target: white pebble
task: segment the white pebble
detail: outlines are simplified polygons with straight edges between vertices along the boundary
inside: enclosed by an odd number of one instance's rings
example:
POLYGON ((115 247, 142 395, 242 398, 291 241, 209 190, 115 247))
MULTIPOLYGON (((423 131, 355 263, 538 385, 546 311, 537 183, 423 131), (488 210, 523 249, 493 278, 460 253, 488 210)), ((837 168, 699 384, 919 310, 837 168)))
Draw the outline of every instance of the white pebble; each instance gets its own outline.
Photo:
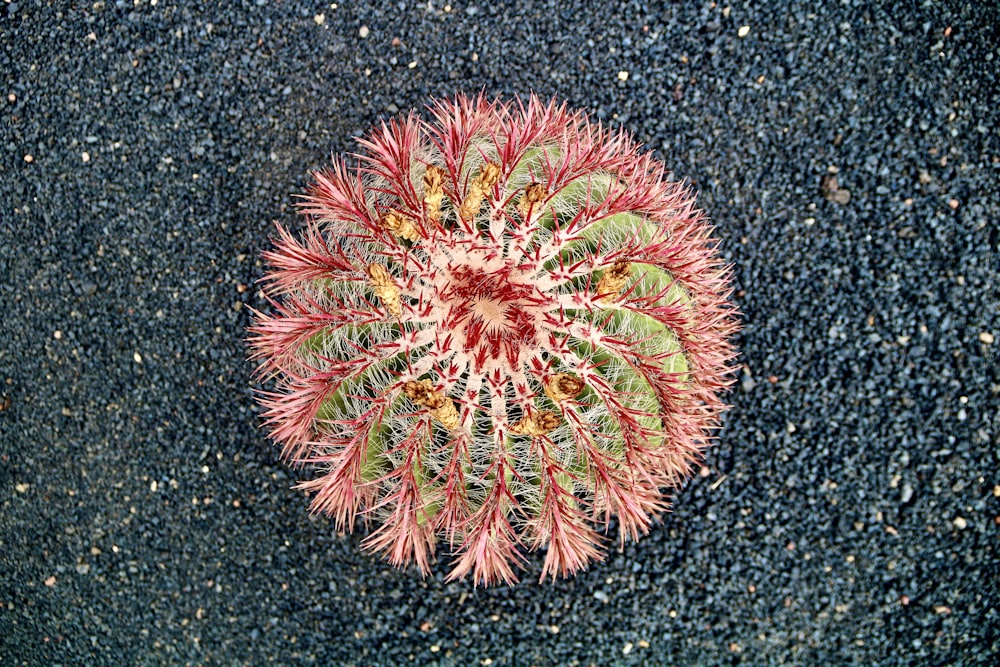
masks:
POLYGON ((325 21, 325 15, 321 13, 320 14, 316 14, 313 18, 314 21, 316 25, 322 25, 325 21))
POLYGON ((362 26, 359 31, 359 36, 364 39, 368 37, 370 33, 368 26, 362 26))
POLYGON ((995 339, 993 335, 989 332, 981 332, 978 336, 979 341, 985 344, 990 345, 994 343, 995 339))
POLYGON ((902 490, 900 499, 903 504, 908 503, 912 499, 914 492, 913 488, 910 484, 905 484, 902 490))
POLYGON ((142 357, 139 352, 135 352, 133 356, 134 361, 141 364, 143 360, 142 361, 142 357))
POLYGON ((619 71, 617 76, 620 81, 627 81, 629 77, 629 73, 630 72, 622 70, 624 71, 619 71))
POLYGON ((957 529, 962 530, 967 527, 967 522, 965 518, 959 516, 954 519, 952 523, 957 529))
POLYGON ((750 26, 745 25, 740 27, 738 31, 738 37, 742 38, 746 37, 750 31, 750 26))

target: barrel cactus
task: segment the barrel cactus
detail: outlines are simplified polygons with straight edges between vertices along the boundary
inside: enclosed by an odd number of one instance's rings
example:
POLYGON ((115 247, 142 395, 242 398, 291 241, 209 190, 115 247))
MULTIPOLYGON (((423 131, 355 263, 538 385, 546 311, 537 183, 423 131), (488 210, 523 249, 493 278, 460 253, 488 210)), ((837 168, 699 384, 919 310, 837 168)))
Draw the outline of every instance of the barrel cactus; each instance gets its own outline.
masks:
POLYGON ((453 556, 451 580, 471 575, 475 584, 512 583, 530 550, 546 551, 540 578, 571 575, 603 556, 604 535, 615 522, 619 540, 638 539, 668 506, 667 495, 686 479, 717 425, 735 353, 729 340, 737 327, 729 297, 731 272, 718 259, 710 227, 687 187, 665 180, 664 167, 622 131, 612 131, 567 108, 533 98, 508 103, 461 97, 431 104, 427 121, 414 114, 384 123, 360 141, 360 154, 317 172, 300 206, 306 222, 300 235, 278 225, 264 286, 270 312, 256 312, 249 339, 260 378, 272 388, 259 392, 266 426, 288 460, 313 466, 316 475, 299 485, 312 496, 312 509, 330 515, 338 530, 351 530, 360 516, 375 526, 363 543, 398 566, 413 563, 426 574, 441 541, 453 556))

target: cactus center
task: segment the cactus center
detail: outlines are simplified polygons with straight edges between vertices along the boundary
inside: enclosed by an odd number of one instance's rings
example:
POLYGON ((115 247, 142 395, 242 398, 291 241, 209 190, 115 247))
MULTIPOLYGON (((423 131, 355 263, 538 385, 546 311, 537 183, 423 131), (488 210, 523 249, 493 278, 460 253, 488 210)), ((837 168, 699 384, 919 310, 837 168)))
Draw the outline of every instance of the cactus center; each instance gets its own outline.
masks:
POLYGON ((474 365, 481 369, 499 362, 518 367, 526 350, 537 348, 539 341, 539 322, 549 305, 549 299, 525 276, 507 267, 491 270, 469 265, 461 265, 449 269, 448 283, 442 293, 443 316, 439 320, 445 329, 455 337, 455 342, 472 357, 474 365))

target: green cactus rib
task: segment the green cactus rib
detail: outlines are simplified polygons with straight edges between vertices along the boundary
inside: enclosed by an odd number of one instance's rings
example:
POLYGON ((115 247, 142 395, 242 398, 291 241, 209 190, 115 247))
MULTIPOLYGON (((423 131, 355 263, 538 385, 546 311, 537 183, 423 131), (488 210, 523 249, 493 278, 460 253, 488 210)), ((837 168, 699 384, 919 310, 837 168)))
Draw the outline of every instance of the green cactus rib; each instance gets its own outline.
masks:
POLYGON ((539 174, 544 168, 547 160, 550 163, 560 158, 561 154, 557 146, 535 146, 527 149, 521 159, 511 171, 507 183, 514 183, 521 187, 531 182, 531 173, 539 174))

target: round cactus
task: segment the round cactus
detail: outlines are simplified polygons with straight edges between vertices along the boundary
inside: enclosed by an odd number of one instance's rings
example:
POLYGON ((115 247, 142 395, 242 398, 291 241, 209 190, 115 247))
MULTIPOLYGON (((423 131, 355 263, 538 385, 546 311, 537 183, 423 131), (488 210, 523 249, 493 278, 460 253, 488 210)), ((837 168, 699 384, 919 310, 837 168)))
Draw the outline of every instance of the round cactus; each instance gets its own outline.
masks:
POLYGON ((274 312, 256 313, 250 341, 261 379, 274 382, 274 390, 260 392, 266 424, 288 460, 316 466, 317 477, 299 485, 312 493, 312 509, 331 515, 339 530, 351 530, 358 515, 378 524, 363 543, 398 566, 413 562, 425 574, 441 539, 455 556, 450 579, 472 575, 475 583, 513 582, 526 550, 546 550, 541 577, 572 574, 603 556, 602 533, 616 516, 619 539, 637 539, 668 506, 666 494, 683 482, 716 428, 735 353, 728 339, 738 327, 729 303, 730 273, 717 256, 709 225, 686 187, 665 180, 664 168, 622 131, 613 132, 562 106, 532 98, 512 104, 460 97, 431 105, 429 122, 412 115, 384 124, 362 140, 354 166, 341 159, 317 174, 300 207, 307 221, 301 237, 278 226, 264 287, 274 312))

